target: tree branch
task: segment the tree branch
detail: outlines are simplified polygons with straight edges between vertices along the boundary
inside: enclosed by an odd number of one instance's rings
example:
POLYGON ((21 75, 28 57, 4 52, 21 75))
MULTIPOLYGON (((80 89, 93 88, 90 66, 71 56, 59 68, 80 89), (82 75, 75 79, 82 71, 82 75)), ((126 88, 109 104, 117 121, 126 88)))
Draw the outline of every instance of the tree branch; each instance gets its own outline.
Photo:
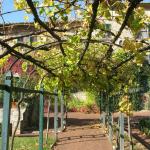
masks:
POLYGON ((94 0, 93 5, 92 3, 92 8, 93 12, 92 17, 90 24, 89 30, 88 34, 87 41, 85 44, 85 47, 82 54, 80 56, 80 60, 78 61, 78 65, 80 65, 81 61, 82 61, 85 54, 88 49, 89 45, 89 42, 92 36, 92 34, 95 24, 97 14, 99 3, 101 1, 97 0, 94 0))
POLYGON ((33 0, 26 0, 28 5, 30 8, 34 16, 36 22, 37 21, 41 26, 42 27, 48 32, 52 35, 52 37, 56 39, 56 41, 57 39, 59 43, 60 41, 60 49, 64 57, 65 56, 66 56, 63 46, 61 42, 61 38, 50 28, 39 18, 37 11, 32 1, 33 0))
POLYGON ((17 57, 17 58, 21 58, 29 61, 30 62, 31 62, 40 68, 46 71, 51 74, 55 77, 57 76, 53 73, 51 69, 47 68, 43 63, 43 62, 37 60, 28 55, 21 54, 20 52, 14 50, 11 46, 4 42, 0 40, 0 44, 7 49, 8 53, 10 53, 17 57))
POLYGON ((150 50, 150 45, 147 46, 139 49, 138 49, 136 54, 131 55, 130 57, 116 65, 116 66, 112 68, 113 71, 116 70, 126 63, 135 58, 137 54, 138 56, 139 53, 143 53, 142 52, 150 50))
MULTIPOLYGON (((133 0, 131 1, 126 13, 125 17, 121 26, 117 34, 114 38, 112 43, 114 44, 118 39, 120 36, 122 32, 126 26, 128 22, 129 18, 133 12, 133 11, 141 1, 144 1, 142 0, 133 0)), ((105 56, 101 59, 100 63, 106 58, 107 59, 108 57, 108 60, 111 56, 113 51, 112 45, 110 45, 107 51, 105 56)))

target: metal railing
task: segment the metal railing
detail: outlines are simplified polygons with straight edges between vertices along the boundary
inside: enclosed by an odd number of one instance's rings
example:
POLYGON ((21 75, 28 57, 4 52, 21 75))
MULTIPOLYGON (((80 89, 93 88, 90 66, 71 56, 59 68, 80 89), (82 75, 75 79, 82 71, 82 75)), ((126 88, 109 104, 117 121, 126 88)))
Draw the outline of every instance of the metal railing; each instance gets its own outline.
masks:
MULTIPOLYGON (((4 94, 3 95, 3 112, 2 131, 2 144, 1 149, 4 150, 8 150, 9 148, 9 137, 10 119, 10 115, 12 96, 12 92, 16 92, 29 93, 35 93, 39 94, 39 150, 43 150, 43 125, 44 119, 43 121, 44 115, 44 95, 47 94, 53 96, 54 96, 55 101, 54 110, 54 124, 55 138, 57 141, 58 125, 58 93, 56 89, 53 94, 47 91, 44 91, 44 88, 42 84, 40 86, 40 90, 26 89, 27 88, 14 87, 12 82, 13 76, 11 72, 8 72, 5 77, 5 81, 4 84, 0 84, 0 90, 3 90, 4 94)), ((62 112, 61 119, 61 129, 65 128, 64 127, 64 94, 62 94, 61 99, 61 114, 62 112)))
MULTIPOLYGON (((108 137, 111 144, 113 145, 113 140, 117 140, 116 141, 115 149, 118 150, 124 150, 124 114, 122 113, 119 114, 118 119, 118 125, 116 126, 117 130, 115 135, 114 128, 114 122, 112 113, 113 113, 111 109, 110 110, 110 106, 112 102, 111 103, 110 98, 109 96, 105 97, 102 93, 100 96, 100 104, 104 104, 104 101, 105 103, 105 108, 100 107, 101 111, 100 118, 100 122, 105 130, 107 130, 108 137), (106 103, 106 102, 110 102, 108 103, 106 103), (117 137, 116 135, 117 133, 117 137)), ((113 100, 117 100, 115 99, 113 98, 113 100)))

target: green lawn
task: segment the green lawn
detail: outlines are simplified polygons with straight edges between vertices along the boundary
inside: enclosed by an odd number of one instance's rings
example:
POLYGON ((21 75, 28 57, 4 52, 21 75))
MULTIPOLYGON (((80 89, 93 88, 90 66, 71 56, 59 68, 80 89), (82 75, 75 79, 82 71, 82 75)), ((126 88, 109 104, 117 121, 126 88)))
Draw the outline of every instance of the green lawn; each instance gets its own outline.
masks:
MULTIPOLYGON (((38 137, 16 137, 15 139, 14 146, 14 150, 37 150, 38 148, 38 137)), ((44 150, 50 150, 51 143, 52 144, 54 143, 54 139, 53 138, 49 138, 47 146, 45 143, 44 146, 44 150)), ((0 146, 1 144, 1 136, 0 138, 0 146)))

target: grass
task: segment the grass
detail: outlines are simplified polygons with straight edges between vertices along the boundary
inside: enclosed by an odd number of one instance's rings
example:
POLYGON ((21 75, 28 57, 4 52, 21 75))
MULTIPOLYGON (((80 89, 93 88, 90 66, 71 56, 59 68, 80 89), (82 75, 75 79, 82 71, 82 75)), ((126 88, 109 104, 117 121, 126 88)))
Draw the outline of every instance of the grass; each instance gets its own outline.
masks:
MULTIPOLYGON (((38 148, 38 137, 16 137, 14 143, 14 150, 37 150, 38 148)), ((44 148, 42 149, 46 150, 50 150, 51 145, 54 143, 54 139, 50 137, 48 140, 48 143, 43 145, 44 148)), ((1 144, 1 136, 0 138, 0 146, 1 144)), ((45 140, 44 138, 44 142, 45 144, 45 140)))

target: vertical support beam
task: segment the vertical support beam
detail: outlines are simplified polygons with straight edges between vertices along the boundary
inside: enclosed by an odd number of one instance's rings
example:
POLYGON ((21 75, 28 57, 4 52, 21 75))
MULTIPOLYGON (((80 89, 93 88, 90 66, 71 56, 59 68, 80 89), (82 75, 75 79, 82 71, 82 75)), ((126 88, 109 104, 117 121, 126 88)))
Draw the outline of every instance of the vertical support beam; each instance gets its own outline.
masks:
POLYGON ((104 111, 102 115, 104 116, 102 116, 103 118, 103 125, 105 128, 106 124, 106 113, 104 111))
POLYGON ((67 129, 68 119, 68 101, 66 97, 65 102, 65 115, 66 113, 65 120, 65 126, 67 129))
POLYGON ((8 150, 9 146, 9 133, 10 117, 11 102, 12 90, 11 92, 12 82, 12 76, 11 72, 8 72, 5 77, 5 86, 6 84, 9 88, 10 86, 10 89, 4 90, 3 103, 3 115, 2 130, 2 150, 8 150))
POLYGON ((65 130, 64 129, 64 90, 62 90, 61 97, 61 131, 65 130))
POLYGON ((104 98, 103 103, 105 100, 105 105, 104 109, 105 115, 105 121, 104 119, 105 123, 105 126, 107 129, 108 125, 108 116, 109 108, 108 95, 108 91, 105 91, 104 94, 104 98))
POLYGON ((47 119, 47 125, 46 138, 46 145, 48 142, 48 138, 49 128, 50 116, 50 100, 48 100, 48 106, 47 119))
POLYGON ((121 133, 119 133, 120 127, 119 129, 120 123, 119 124, 120 118, 118 118, 117 125, 116 140, 117 140, 116 143, 116 150, 119 150, 120 145, 119 141, 120 143, 120 138, 119 134, 121 133))
POLYGON ((54 127, 55 137, 56 142, 58 138, 58 92, 56 88, 54 91, 55 97, 54 110, 54 127))
POLYGON ((105 124, 106 128, 108 128, 108 133, 109 131, 109 120, 110 110, 109 97, 109 93, 110 92, 106 91, 106 96, 105 94, 106 98, 105 96, 106 100, 106 104, 105 113, 106 111, 105 124))
POLYGON ((99 103, 100 115, 100 124, 102 121, 102 116, 103 118, 102 114, 103 116, 102 111, 103 111, 102 108, 103 95, 102 92, 100 92, 99 97, 99 103))
POLYGON ((129 144, 129 149, 132 150, 133 150, 133 145, 132 140, 131 129, 130 120, 130 116, 127 116, 128 124, 128 130, 129 144))
POLYGON ((112 113, 110 113, 109 116, 108 120, 109 128, 109 139, 111 143, 112 141, 112 136, 113 138, 112 134, 113 135, 112 131, 113 133, 112 126, 112 113))
POLYGON ((120 111, 119 125, 120 139, 120 150, 124 150, 124 114, 121 112, 120 111))
POLYGON ((41 85, 40 90, 40 95, 39 110, 39 150, 43 150, 43 125, 44 111, 44 92, 43 94, 44 90, 43 85, 41 85))
POLYGON ((108 113, 108 127, 109 139, 111 143, 112 141, 112 119, 111 106, 111 99, 110 95, 107 95, 108 106, 108 110, 107 115, 108 113))
POLYGON ((100 119, 101 121, 104 127, 105 127, 106 123, 106 115, 105 108, 103 108, 104 104, 104 92, 101 92, 101 93, 100 97, 101 95, 100 101, 100 110, 101 108, 100 112, 101 110, 100 119))

